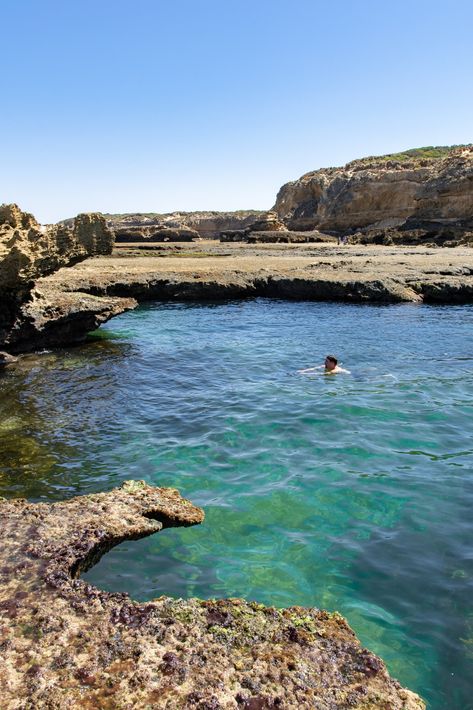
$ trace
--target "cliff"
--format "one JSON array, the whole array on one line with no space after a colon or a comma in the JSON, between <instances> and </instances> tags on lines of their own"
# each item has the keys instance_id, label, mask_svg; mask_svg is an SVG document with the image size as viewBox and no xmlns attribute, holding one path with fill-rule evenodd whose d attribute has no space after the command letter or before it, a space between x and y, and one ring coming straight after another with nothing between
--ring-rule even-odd
<instances>
[{"instance_id":1,"label":"cliff","mask_svg":"<svg viewBox=\"0 0 473 710\"><path fill-rule=\"evenodd\" d=\"M85 708L193 708L202 710L259 709L360 709L423 710L425 703L390 677L383 662L363 647L341 615L297 607L281 610L237 599L203 601L162 598L139 604L122 593L109 594L82 581L79 576L111 548L125 540L137 539L169 527L194 525L203 521L203 512L172 489L150 487L143 482L128 481L119 489L50 504L0 499L0 521L3 534L0 555L0 646L2 654L0 689L3 710L30 708L41 710Z\"/></svg>"},{"instance_id":2,"label":"cliff","mask_svg":"<svg viewBox=\"0 0 473 710\"><path fill-rule=\"evenodd\" d=\"M165 214L147 213L104 215L110 228L115 233L117 242L131 242L139 240L160 241L190 241L201 238L218 238L221 232L240 230L285 230L284 224L280 223L275 214L270 212L249 210L243 210L234 212L205 211L199 212L176 212Z\"/></svg>"},{"instance_id":3,"label":"cliff","mask_svg":"<svg viewBox=\"0 0 473 710\"><path fill-rule=\"evenodd\" d=\"M0 350L18 351L62 343L62 331L67 342L74 342L84 337L87 332L114 315L133 305L134 301L115 299L102 300L83 294L70 294L58 296L36 289L36 281L64 267L77 263L90 256L110 254L113 246L113 233L107 228L104 218L98 214L80 214L70 226L62 225L40 226L32 215L21 211L17 205L0 205Z\"/></svg>"},{"instance_id":4,"label":"cliff","mask_svg":"<svg viewBox=\"0 0 473 710\"><path fill-rule=\"evenodd\" d=\"M354 161L340 168L329 168L307 173L297 180L285 184L279 191L274 209L281 220L292 230L314 229L337 234L352 234L359 232L381 239L388 230L391 239L396 242L396 234L404 233L411 242L454 240L458 243L468 243L473 237L473 145L446 149L419 149L400 154Z\"/></svg>"}]
</instances>

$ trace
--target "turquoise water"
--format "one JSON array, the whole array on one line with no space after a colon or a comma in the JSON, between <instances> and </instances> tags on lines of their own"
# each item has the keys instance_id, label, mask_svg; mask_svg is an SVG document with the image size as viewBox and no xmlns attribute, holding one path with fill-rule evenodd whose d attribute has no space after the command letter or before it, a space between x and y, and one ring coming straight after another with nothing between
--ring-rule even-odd
<instances>
[{"instance_id":1,"label":"turquoise water","mask_svg":"<svg viewBox=\"0 0 473 710\"><path fill-rule=\"evenodd\" d=\"M368 306L255 300L220 304L151 304L112 320L89 344L69 350L30 356L0 376L1 454L0 495L52 500L112 488L125 479L141 478L158 485L175 487L207 511L204 525L183 530L173 528L153 537L119 546L85 576L104 589L127 591L138 600L164 595L210 597L239 596L278 606L312 605L342 612L363 642L385 660L393 676L422 695L434 710L466 710L473 707L473 441L473 311L472 307ZM295 370L319 363L333 351L352 375L299 375Z\"/></svg>"}]
</instances>

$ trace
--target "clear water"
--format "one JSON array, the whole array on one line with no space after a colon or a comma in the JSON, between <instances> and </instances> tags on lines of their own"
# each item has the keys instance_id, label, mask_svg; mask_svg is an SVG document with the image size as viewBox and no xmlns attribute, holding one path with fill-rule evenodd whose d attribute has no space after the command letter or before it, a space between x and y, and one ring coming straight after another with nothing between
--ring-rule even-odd
<instances>
[{"instance_id":1,"label":"clear water","mask_svg":"<svg viewBox=\"0 0 473 710\"><path fill-rule=\"evenodd\" d=\"M102 588L127 591L138 600L162 595L211 597L240 596L273 605L312 605L342 612L365 645L381 656L395 677L430 701L433 710L473 708L473 334L472 307L364 306L255 300L214 305L152 304L113 320L89 344L66 351L30 356L0 376L0 495L50 500L112 488L125 479L141 478L158 485L175 487L207 511L202 527L168 530L153 537L119 546L86 575ZM296 369L320 363L329 352L337 353L352 375L299 375Z\"/></svg>"}]
</instances>

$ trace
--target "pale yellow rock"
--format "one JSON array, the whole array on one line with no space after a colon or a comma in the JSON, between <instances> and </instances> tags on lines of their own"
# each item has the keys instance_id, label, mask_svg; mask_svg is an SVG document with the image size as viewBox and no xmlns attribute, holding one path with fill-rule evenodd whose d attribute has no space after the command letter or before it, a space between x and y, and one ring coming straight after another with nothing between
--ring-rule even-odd
<instances>
[{"instance_id":1,"label":"pale yellow rock","mask_svg":"<svg viewBox=\"0 0 473 710\"><path fill-rule=\"evenodd\" d=\"M343 231L383 225L391 227L399 227L409 222L414 229L417 224L465 225L473 219L473 145L452 150L442 158L432 159L384 160L374 158L354 161L341 168L329 168L307 173L297 180L285 184L279 191L274 208L278 215L291 229L308 228Z\"/></svg>"}]
</instances>

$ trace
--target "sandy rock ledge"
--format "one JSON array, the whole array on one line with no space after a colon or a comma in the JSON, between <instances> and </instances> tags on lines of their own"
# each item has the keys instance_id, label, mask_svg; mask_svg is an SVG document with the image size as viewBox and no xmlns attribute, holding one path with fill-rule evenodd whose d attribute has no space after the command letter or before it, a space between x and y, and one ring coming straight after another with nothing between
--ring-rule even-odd
<instances>
[{"instance_id":1,"label":"sandy rock ledge","mask_svg":"<svg viewBox=\"0 0 473 710\"><path fill-rule=\"evenodd\" d=\"M75 709L198 708L202 710L285 708L315 708L322 710L345 708L422 710L424 702L390 678L382 661L362 647L341 615L297 607L281 610L236 599L214 601L159 599L146 603L134 603L127 595L106 593L77 578L107 551L124 540L137 539L172 526L200 524L205 515L173 489L153 488L142 482L129 481L119 489L51 504L0 499L0 517L3 534L0 568L0 693L2 710Z\"/></svg>"}]
</instances>

